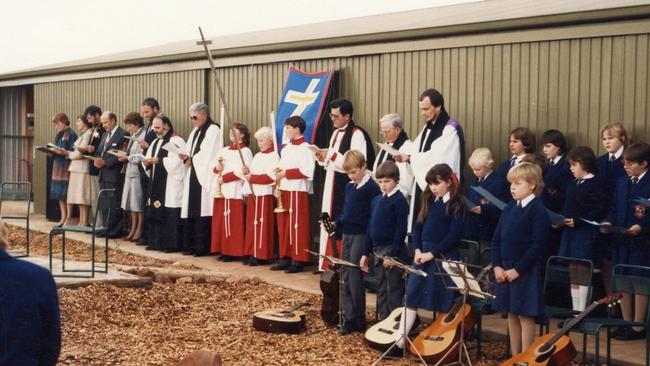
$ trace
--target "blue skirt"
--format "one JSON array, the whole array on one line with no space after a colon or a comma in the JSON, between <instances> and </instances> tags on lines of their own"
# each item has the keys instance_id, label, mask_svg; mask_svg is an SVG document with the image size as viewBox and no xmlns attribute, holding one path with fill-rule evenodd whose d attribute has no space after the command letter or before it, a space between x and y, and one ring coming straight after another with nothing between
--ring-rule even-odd
<instances>
[{"instance_id":1,"label":"blue skirt","mask_svg":"<svg viewBox=\"0 0 650 366\"><path fill-rule=\"evenodd\" d=\"M589 226L591 227L579 227L574 229L566 228L563 233L562 236L559 253L560 256L589 260L594 262L595 258L594 253L594 239L598 232L598 228Z\"/></svg>"},{"instance_id":2,"label":"blue skirt","mask_svg":"<svg viewBox=\"0 0 650 366\"><path fill-rule=\"evenodd\" d=\"M506 313L531 317L536 317L544 314L543 291L540 264L535 264L534 266L523 273L520 273L520 277L513 282L507 282L499 283L495 282L494 287L494 293L495 297L492 306L493 310ZM514 267L514 261L510 260L502 260L502 267L505 271Z\"/></svg>"},{"instance_id":3,"label":"blue skirt","mask_svg":"<svg viewBox=\"0 0 650 366\"><path fill-rule=\"evenodd\" d=\"M615 246L613 252L613 264L622 264L642 266L650 266L650 243L647 242L647 239L643 238L620 235L618 245ZM631 275L644 275L640 273L636 273L638 271L633 271L634 273L628 273Z\"/></svg>"},{"instance_id":4,"label":"blue skirt","mask_svg":"<svg viewBox=\"0 0 650 366\"><path fill-rule=\"evenodd\" d=\"M445 282L449 286L454 286L452 282L449 278L438 275L435 273L444 272L441 267L439 270L435 259L420 265L413 266L427 272L427 278L409 273L406 291L407 293L406 306L410 308L416 308L439 312L447 312L450 308L453 302L455 295L455 291L446 289ZM448 259L460 259L457 251L451 255L447 256Z\"/></svg>"}]
</instances>

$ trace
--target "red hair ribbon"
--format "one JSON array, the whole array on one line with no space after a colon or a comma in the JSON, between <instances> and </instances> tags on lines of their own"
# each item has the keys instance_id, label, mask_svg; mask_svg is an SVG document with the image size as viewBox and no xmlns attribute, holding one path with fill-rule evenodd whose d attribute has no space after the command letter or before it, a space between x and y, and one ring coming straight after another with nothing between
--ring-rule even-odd
<instances>
[{"instance_id":1,"label":"red hair ribbon","mask_svg":"<svg viewBox=\"0 0 650 366\"><path fill-rule=\"evenodd\" d=\"M460 186L457 174L454 172L452 172L451 175L451 179L453 182L455 187L454 188L454 192L458 190Z\"/></svg>"}]
</instances>

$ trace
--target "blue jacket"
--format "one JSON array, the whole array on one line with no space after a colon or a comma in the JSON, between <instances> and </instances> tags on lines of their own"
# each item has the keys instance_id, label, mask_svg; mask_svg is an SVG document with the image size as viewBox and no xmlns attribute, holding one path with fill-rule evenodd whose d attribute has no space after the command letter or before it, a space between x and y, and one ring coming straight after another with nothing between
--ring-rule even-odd
<instances>
[{"instance_id":1,"label":"blue jacket","mask_svg":"<svg viewBox=\"0 0 650 366\"><path fill-rule=\"evenodd\" d=\"M544 190L541 197L544 204L549 210L559 213L562 211L564 204L567 186L574 179L569 168L569 164L566 159L566 155L564 155L557 163L552 166L549 166L543 178L544 184Z\"/></svg>"},{"instance_id":2,"label":"blue jacket","mask_svg":"<svg viewBox=\"0 0 650 366\"><path fill-rule=\"evenodd\" d=\"M634 201L638 198L642 198L646 199L650 198L650 171L647 171L645 175L634 185L629 176L620 177L617 183L612 207L607 216L607 221L616 226L620 226L628 228L636 224L640 225L642 229L642 235L647 235L650 229L649 208Z\"/></svg>"},{"instance_id":3,"label":"blue jacket","mask_svg":"<svg viewBox=\"0 0 650 366\"><path fill-rule=\"evenodd\" d=\"M405 240L407 232L409 208L407 200L399 190L389 197L386 197L382 194L375 196L372 202L371 215L368 225L368 235L367 233L364 249L364 255L369 255L374 247L391 246L388 256L396 257L400 254L400 250L405 247Z\"/></svg>"},{"instance_id":4,"label":"blue jacket","mask_svg":"<svg viewBox=\"0 0 650 366\"><path fill-rule=\"evenodd\" d=\"M4 250L0 248L0 366L29 366L34 365L45 366L56 365L59 356L61 344L60 317L56 286L50 273L45 269L31 263L13 258Z\"/></svg>"},{"instance_id":5,"label":"blue jacket","mask_svg":"<svg viewBox=\"0 0 650 366\"><path fill-rule=\"evenodd\" d=\"M574 228L589 225L580 219L583 218L592 221L600 222L604 219L610 206L610 199L605 190L604 184L600 176L597 175L592 178L585 180L579 184L577 179L570 183L567 188L565 201L562 215L566 217L574 219ZM571 230L567 226L564 230Z\"/></svg>"},{"instance_id":6,"label":"blue jacket","mask_svg":"<svg viewBox=\"0 0 650 366\"><path fill-rule=\"evenodd\" d=\"M417 222L413 229L413 246L424 253L431 252L434 256L439 257L442 255L449 258L458 251L458 243L462 236L464 230L465 212L460 212L457 217L448 212L448 202L444 204L440 198L431 202L424 222Z\"/></svg>"},{"instance_id":7,"label":"blue jacket","mask_svg":"<svg viewBox=\"0 0 650 366\"><path fill-rule=\"evenodd\" d=\"M349 182L345 188L345 198L342 212L335 220L337 230L347 235L366 235L368 222L370 216L371 204L374 197L381 194L381 190L375 181L370 176L368 181L359 188L353 182Z\"/></svg>"},{"instance_id":8,"label":"blue jacket","mask_svg":"<svg viewBox=\"0 0 650 366\"><path fill-rule=\"evenodd\" d=\"M514 267L520 275L540 264L546 253L550 223L549 217L544 206L539 198L535 198L524 207L517 207L517 203L513 200L504 208L492 241L492 262L494 266L502 266L502 260L514 260Z\"/></svg>"},{"instance_id":9,"label":"blue jacket","mask_svg":"<svg viewBox=\"0 0 650 366\"><path fill-rule=\"evenodd\" d=\"M626 177L627 175L624 169L622 156L612 162L609 161L609 154L606 153L597 158L597 174L601 179L604 185L604 189L608 196L610 205L612 204L612 200L618 179L621 177ZM608 205L608 209L612 208Z\"/></svg>"},{"instance_id":10,"label":"blue jacket","mask_svg":"<svg viewBox=\"0 0 650 366\"><path fill-rule=\"evenodd\" d=\"M467 191L468 200L481 207L481 214L479 215L469 212L467 217L467 221L465 227L465 239L490 241L498 222L501 212L495 205L487 201L477 192L471 186L478 186L482 187L503 201L507 203L512 199L509 188L509 183L501 176L497 172L493 171L482 182L473 182Z\"/></svg>"}]
</instances>

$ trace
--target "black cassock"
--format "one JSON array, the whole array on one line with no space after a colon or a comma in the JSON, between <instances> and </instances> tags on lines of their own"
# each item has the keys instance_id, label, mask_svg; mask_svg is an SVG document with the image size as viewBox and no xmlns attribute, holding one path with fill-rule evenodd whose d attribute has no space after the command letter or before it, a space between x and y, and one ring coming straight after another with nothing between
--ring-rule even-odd
<instances>
[{"instance_id":1,"label":"black cassock","mask_svg":"<svg viewBox=\"0 0 650 366\"><path fill-rule=\"evenodd\" d=\"M182 227L180 217L180 208L169 207L165 207L165 194L167 186L167 171L162 162L163 158L167 157L168 151L162 148L170 139L173 134L172 129L162 138L158 138L154 139L150 146L151 152L151 157L157 157L160 162L156 165L148 168L149 175L148 184L148 196L146 199L147 210L146 223L145 227L147 232L148 248L157 250L176 251L181 250L180 239L181 241Z\"/></svg>"}]
</instances>

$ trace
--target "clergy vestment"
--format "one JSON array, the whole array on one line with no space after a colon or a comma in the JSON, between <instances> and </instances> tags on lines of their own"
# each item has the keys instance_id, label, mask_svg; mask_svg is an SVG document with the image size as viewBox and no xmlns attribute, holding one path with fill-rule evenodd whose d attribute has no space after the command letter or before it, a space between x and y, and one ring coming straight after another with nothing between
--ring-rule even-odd
<instances>
[{"instance_id":1,"label":"clergy vestment","mask_svg":"<svg viewBox=\"0 0 650 366\"><path fill-rule=\"evenodd\" d=\"M411 195L414 179L413 173L409 164L404 162L396 162L400 174L399 187L400 190L407 199ZM399 151L407 155L412 147L413 142L409 140L406 132L402 130L395 141L387 144ZM394 157L383 150L380 150L376 158L374 164L371 166L374 178L377 169L384 161L391 161L395 162Z\"/></svg>"},{"instance_id":2,"label":"clergy vestment","mask_svg":"<svg viewBox=\"0 0 650 366\"><path fill-rule=\"evenodd\" d=\"M147 210L145 230L147 231L148 247L157 250L175 251L181 249L182 227L180 217L183 183L185 173L183 163L177 154L169 152L161 147L169 143L175 145L178 150L184 151L186 147L185 141L171 130L162 138L156 137L151 143L145 155L148 158L158 157L158 164L144 168L148 178L148 182L146 202Z\"/></svg>"},{"instance_id":3,"label":"clergy vestment","mask_svg":"<svg viewBox=\"0 0 650 366\"><path fill-rule=\"evenodd\" d=\"M367 132L363 129L359 127L352 120L345 126L335 130L330 140L329 147L324 162L318 162L325 167L326 173L323 192L322 205L322 212L327 212L334 221L342 211L345 192L345 187L350 180L343 169L344 155L348 150L358 150L363 154L367 162L367 166L372 166L374 162L374 149L370 138ZM319 254L331 254L331 249L328 244L328 234L325 229L321 226ZM324 270L328 267L321 257L319 260L319 269ZM341 246L340 239L340 234L337 237L337 245ZM338 252L341 253L341 247Z\"/></svg>"},{"instance_id":4,"label":"clergy vestment","mask_svg":"<svg viewBox=\"0 0 650 366\"><path fill-rule=\"evenodd\" d=\"M266 150L259 152L254 156L250 168L251 175L249 181L254 191L253 195L248 184L244 185L244 193L248 195L246 217L245 254L261 260L267 260L272 258L274 249L274 234L275 230L274 205L275 169L279 167L279 158L277 153L271 148Z\"/></svg>"},{"instance_id":5,"label":"clergy vestment","mask_svg":"<svg viewBox=\"0 0 650 366\"><path fill-rule=\"evenodd\" d=\"M310 254L305 250L310 248L311 240L309 194L313 194L313 180L315 165L315 157L304 137L293 140L282 149L280 161L280 168L285 171L286 177L280 181L280 188L282 192L281 200L287 212L277 214L279 247L279 258L290 258L296 262L309 262Z\"/></svg>"},{"instance_id":6,"label":"clergy vestment","mask_svg":"<svg viewBox=\"0 0 650 366\"><path fill-rule=\"evenodd\" d=\"M252 160L252 151L244 145L240 145L240 151L235 144L223 149L218 156L222 158L221 172L218 169L216 161L212 163L212 173L216 179L219 173L222 177L221 192L225 198L214 198L212 221L211 253L220 253L225 256L234 256L239 257L244 255L245 222L243 188L246 183L242 170L244 166L249 167ZM216 185L213 193L216 193Z\"/></svg>"},{"instance_id":7,"label":"clergy vestment","mask_svg":"<svg viewBox=\"0 0 650 366\"><path fill-rule=\"evenodd\" d=\"M434 121L428 121L425 126L413 142L409 152L411 169L414 174L416 183L412 189L410 209L409 232L411 232L414 222L417 218L420 206L420 199L422 191L427 188L426 177L429 170L437 164L446 163L458 177L460 181L464 162L464 136L462 128L458 122L450 118L444 108Z\"/></svg>"},{"instance_id":8,"label":"clergy vestment","mask_svg":"<svg viewBox=\"0 0 650 366\"><path fill-rule=\"evenodd\" d=\"M202 127L195 127L190 134L187 141L187 154L191 159L190 166L185 165L185 174L183 184L183 198L181 212L181 217L183 221L183 249L188 253L192 252L196 255L209 255L211 238L211 218L213 206L212 187L214 175L210 169L210 164L215 161L221 148L221 128L209 118Z\"/></svg>"}]
</instances>

